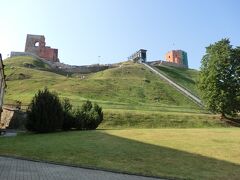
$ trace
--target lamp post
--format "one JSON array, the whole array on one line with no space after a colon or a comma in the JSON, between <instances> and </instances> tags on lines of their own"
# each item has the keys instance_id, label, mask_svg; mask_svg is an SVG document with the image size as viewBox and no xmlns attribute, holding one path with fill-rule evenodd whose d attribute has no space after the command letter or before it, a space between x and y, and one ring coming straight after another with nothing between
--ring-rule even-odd
<instances>
[{"instance_id":1,"label":"lamp post","mask_svg":"<svg viewBox=\"0 0 240 180\"><path fill-rule=\"evenodd\" d=\"M100 60L101 56L98 56L98 71L100 71Z\"/></svg>"},{"instance_id":2,"label":"lamp post","mask_svg":"<svg viewBox=\"0 0 240 180\"><path fill-rule=\"evenodd\" d=\"M100 66L100 60L101 56L98 56L98 63Z\"/></svg>"}]
</instances>

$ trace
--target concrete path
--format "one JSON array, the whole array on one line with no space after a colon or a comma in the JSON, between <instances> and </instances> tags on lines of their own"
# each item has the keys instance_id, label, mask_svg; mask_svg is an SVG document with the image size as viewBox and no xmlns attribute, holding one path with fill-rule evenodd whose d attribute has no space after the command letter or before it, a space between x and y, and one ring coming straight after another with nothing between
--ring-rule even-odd
<instances>
[{"instance_id":1,"label":"concrete path","mask_svg":"<svg viewBox=\"0 0 240 180\"><path fill-rule=\"evenodd\" d=\"M3 180L157 180L157 178L151 178L139 176L122 174L109 172L98 170L93 170L81 168L71 167L67 166L57 165L46 163L38 162L23 160L12 158L4 157L0 157L0 179Z\"/></svg>"},{"instance_id":2,"label":"concrete path","mask_svg":"<svg viewBox=\"0 0 240 180\"><path fill-rule=\"evenodd\" d=\"M0 138L4 137L8 137L17 136L17 130L13 129L5 129L5 130L4 134L2 131L2 135L1 133Z\"/></svg>"},{"instance_id":3,"label":"concrete path","mask_svg":"<svg viewBox=\"0 0 240 180\"><path fill-rule=\"evenodd\" d=\"M151 66L145 63L141 63L144 65L148 68L153 72L160 76L160 77L166 81L171 85L174 87L184 95L189 98L196 103L201 106L203 106L203 105L200 99L187 90L177 84L171 80L163 74L158 71L158 70Z\"/></svg>"}]
</instances>

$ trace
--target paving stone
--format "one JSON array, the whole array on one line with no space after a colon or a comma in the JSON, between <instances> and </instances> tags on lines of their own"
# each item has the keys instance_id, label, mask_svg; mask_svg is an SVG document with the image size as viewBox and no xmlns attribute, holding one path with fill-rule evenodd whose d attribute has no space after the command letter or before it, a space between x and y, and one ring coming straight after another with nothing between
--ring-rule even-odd
<instances>
[{"instance_id":1,"label":"paving stone","mask_svg":"<svg viewBox=\"0 0 240 180\"><path fill-rule=\"evenodd\" d=\"M74 167L58 165L47 163L37 162L12 158L4 157L0 157L0 179L3 180L79 180L77 179L84 180L157 180L157 178L152 178L125 174L115 173L98 170L94 170Z\"/></svg>"}]
</instances>

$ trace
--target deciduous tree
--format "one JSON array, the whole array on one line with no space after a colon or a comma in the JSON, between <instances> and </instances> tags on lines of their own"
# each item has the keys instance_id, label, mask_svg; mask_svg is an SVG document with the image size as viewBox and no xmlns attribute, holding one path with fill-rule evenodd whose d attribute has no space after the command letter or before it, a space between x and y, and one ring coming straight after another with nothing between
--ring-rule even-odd
<instances>
[{"instance_id":1,"label":"deciduous tree","mask_svg":"<svg viewBox=\"0 0 240 180\"><path fill-rule=\"evenodd\" d=\"M207 108L213 112L217 113L221 113L222 117L226 117L224 116L227 115L233 116L240 111L240 47L233 48L228 39L223 39L211 45L206 48L206 53L203 57L201 63L200 75L199 82L199 86L201 93L202 98Z\"/></svg>"}]
</instances>

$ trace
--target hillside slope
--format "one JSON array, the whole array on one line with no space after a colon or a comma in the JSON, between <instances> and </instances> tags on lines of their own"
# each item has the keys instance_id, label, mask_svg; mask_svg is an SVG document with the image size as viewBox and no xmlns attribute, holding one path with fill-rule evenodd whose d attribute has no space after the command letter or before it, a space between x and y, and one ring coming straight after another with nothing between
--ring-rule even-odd
<instances>
[{"instance_id":1,"label":"hillside slope","mask_svg":"<svg viewBox=\"0 0 240 180\"><path fill-rule=\"evenodd\" d=\"M84 99L88 99L96 101L100 103L113 105L111 108L115 105L124 105L129 104L135 110L134 106L146 106L155 107L155 106L182 107L192 109L198 109L195 104L190 101L165 82L161 80L153 73L141 65L128 62L124 63L119 67L106 70L91 74L84 75L77 75L70 77L57 74L51 71L48 65L32 57L13 57L15 58L10 58L4 61L8 87L6 98L6 102L13 100L19 100L26 104L30 102L30 100L37 90L47 87L51 90L57 91L61 97L67 97L76 105Z\"/></svg>"},{"instance_id":2,"label":"hillside slope","mask_svg":"<svg viewBox=\"0 0 240 180\"><path fill-rule=\"evenodd\" d=\"M205 106L203 105L201 99L196 96L189 90L188 90L182 86L176 83L167 76L164 74L158 69L153 66L149 65L145 63L142 63L142 64L157 75L162 79L169 83L172 86L177 90L182 93L185 97L187 97L192 100L200 106L203 107Z\"/></svg>"},{"instance_id":3,"label":"hillside slope","mask_svg":"<svg viewBox=\"0 0 240 180\"><path fill-rule=\"evenodd\" d=\"M5 97L5 104L12 104L16 100L21 101L23 105L28 105L35 93L40 89L47 87L51 90L55 91L59 94L60 98L68 98L75 107L81 105L83 101L88 100L99 103L103 107L105 119L101 126L102 128L129 127L153 128L160 127L215 127L224 126L226 125L218 121L218 117L207 114L204 110L199 108L194 102L185 97L166 82L162 80L155 74L142 65L129 62L124 62L118 67L90 74L72 74L71 76L58 74L46 64L39 60L32 57L15 57L4 60L8 88Z\"/></svg>"},{"instance_id":4,"label":"hillside slope","mask_svg":"<svg viewBox=\"0 0 240 180\"><path fill-rule=\"evenodd\" d=\"M160 70L160 72L164 74L175 82L193 93L194 95L199 96L199 91L198 91L196 83L198 78L198 71L193 69L189 69L178 67L173 67L161 65L162 66L154 66Z\"/></svg>"}]
</instances>

